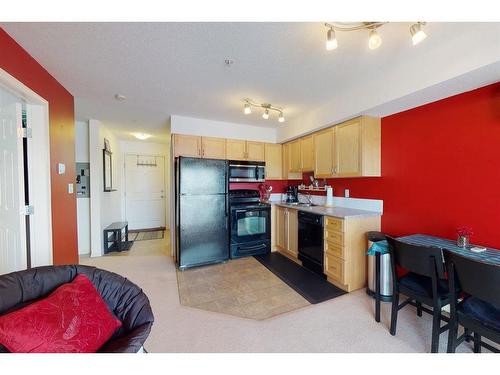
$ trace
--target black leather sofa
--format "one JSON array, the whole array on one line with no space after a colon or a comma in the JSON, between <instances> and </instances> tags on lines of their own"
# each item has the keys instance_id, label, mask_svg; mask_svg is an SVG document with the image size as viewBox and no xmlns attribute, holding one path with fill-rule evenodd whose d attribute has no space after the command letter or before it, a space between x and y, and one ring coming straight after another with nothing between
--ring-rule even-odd
<instances>
[{"instance_id":1,"label":"black leather sofa","mask_svg":"<svg viewBox=\"0 0 500 375\"><path fill-rule=\"evenodd\" d=\"M148 298L138 286L118 274L88 266L78 265L67 265L65 266L45 266L3 275L0 275L0 315L16 310L45 297L59 286L72 281L77 274L84 274L89 278L115 316L122 321L122 327L100 348L98 352L113 353L134 353L139 351L150 333L154 318ZM0 352L9 353L7 349L0 344Z\"/></svg>"}]
</instances>

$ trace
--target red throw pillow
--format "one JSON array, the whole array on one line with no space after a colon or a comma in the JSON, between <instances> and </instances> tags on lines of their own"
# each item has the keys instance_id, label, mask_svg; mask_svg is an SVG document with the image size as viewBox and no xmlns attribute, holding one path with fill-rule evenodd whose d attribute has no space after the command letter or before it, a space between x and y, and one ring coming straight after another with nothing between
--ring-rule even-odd
<instances>
[{"instance_id":1,"label":"red throw pillow","mask_svg":"<svg viewBox=\"0 0 500 375\"><path fill-rule=\"evenodd\" d=\"M85 353L96 352L113 334L122 324L111 312L89 279L82 274L76 276L72 282L60 286L46 298L0 317L0 343L12 352L31 353L47 353L80 352Z\"/></svg>"}]
</instances>

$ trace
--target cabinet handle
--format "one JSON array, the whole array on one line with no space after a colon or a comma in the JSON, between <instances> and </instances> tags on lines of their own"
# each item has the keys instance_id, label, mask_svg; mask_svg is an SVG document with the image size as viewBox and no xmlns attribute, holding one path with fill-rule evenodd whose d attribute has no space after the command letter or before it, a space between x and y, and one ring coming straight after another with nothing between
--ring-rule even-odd
<instances>
[{"instance_id":1,"label":"cabinet handle","mask_svg":"<svg viewBox=\"0 0 500 375\"><path fill-rule=\"evenodd\" d=\"M201 151L198 147L198 155L201 156Z\"/></svg>"}]
</instances>

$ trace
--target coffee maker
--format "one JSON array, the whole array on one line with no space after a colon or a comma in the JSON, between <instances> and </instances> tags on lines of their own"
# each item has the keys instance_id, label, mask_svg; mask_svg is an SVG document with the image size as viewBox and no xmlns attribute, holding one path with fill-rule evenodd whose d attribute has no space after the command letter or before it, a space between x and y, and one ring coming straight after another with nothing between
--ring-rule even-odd
<instances>
[{"instance_id":1,"label":"coffee maker","mask_svg":"<svg viewBox=\"0 0 500 375\"><path fill-rule=\"evenodd\" d=\"M298 187L296 186L288 186L285 193L286 199L286 203L294 203L298 202Z\"/></svg>"}]
</instances>

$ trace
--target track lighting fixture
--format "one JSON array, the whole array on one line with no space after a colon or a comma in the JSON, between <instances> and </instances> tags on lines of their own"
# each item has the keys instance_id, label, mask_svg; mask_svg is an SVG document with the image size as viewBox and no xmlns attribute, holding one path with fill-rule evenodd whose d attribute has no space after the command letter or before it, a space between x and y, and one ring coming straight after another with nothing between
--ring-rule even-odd
<instances>
[{"instance_id":1,"label":"track lighting fixture","mask_svg":"<svg viewBox=\"0 0 500 375\"><path fill-rule=\"evenodd\" d=\"M336 49L338 47L338 43L336 38L334 29L332 28L330 28L327 32L326 48L328 51Z\"/></svg>"},{"instance_id":2,"label":"track lighting fixture","mask_svg":"<svg viewBox=\"0 0 500 375\"><path fill-rule=\"evenodd\" d=\"M336 49L338 46L338 42L336 38L335 31L354 31L366 29L370 30L369 34L368 45L369 49L377 49L382 43L382 39L377 30L378 28L387 23L388 22L363 22L359 23L334 23L336 24L327 23L323 24L327 27L326 50L330 51ZM413 46L424 40L427 36L425 32L422 29L426 22L418 22L410 26L410 30Z\"/></svg>"},{"instance_id":3,"label":"track lighting fixture","mask_svg":"<svg viewBox=\"0 0 500 375\"><path fill-rule=\"evenodd\" d=\"M380 36L377 32L376 29L372 29L369 34L368 47L373 50L378 48L382 44L382 40Z\"/></svg>"},{"instance_id":4,"label":"track lighting fixture","mask_svg":"<svg viewBox=\"0 0 500 375\"><path fill-rule=\"evenodd\" d=\"M423 41L427 36L425 32L421 29L421 26L426 24L423 22L419 22L415 24L414 24L410 27L410 31L413 45L416 45Z\"/></svg>"},{"instance_id":5,"label":"track lighting fixture","mask_svg":"<svg viewBox=\"0 0 500 375\"><path fill-rule=\"evenodd\" d=\"M250 114L251 112L251 107L259 107L264 109L262 116L267 121L270 117L270 111L274 111L278 113L279 114L278 121L281 123L285 122L285 118L283 112L283 108L278 107L274 106L273 105L268 103L264 103L260 104L252 101L251 99L245 98L244 100L243 98L244 104L244 113L246 114Z\"/></svg>"}]
</instances>

